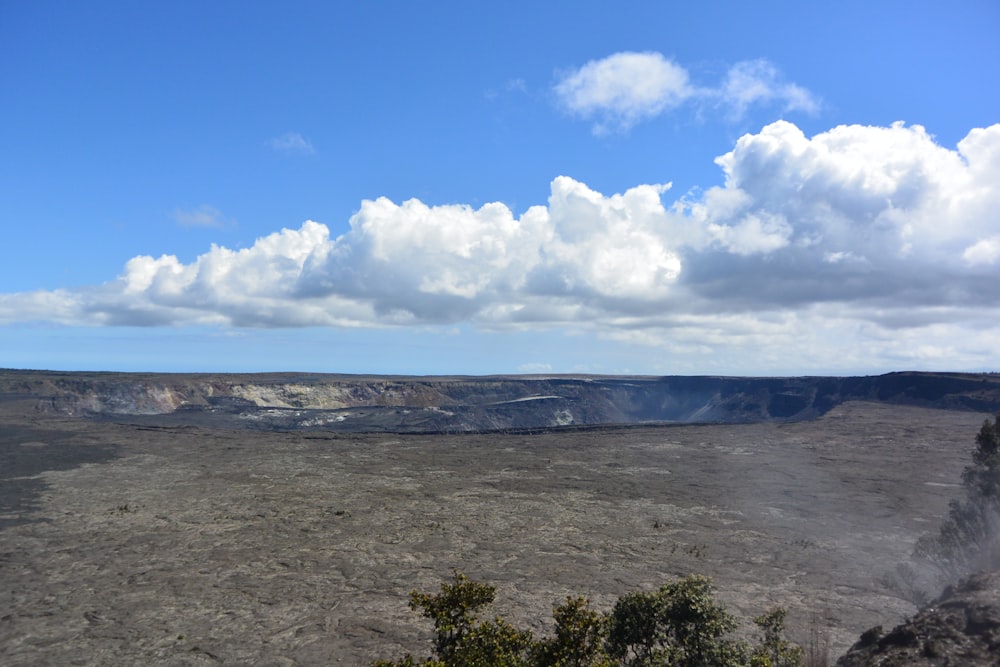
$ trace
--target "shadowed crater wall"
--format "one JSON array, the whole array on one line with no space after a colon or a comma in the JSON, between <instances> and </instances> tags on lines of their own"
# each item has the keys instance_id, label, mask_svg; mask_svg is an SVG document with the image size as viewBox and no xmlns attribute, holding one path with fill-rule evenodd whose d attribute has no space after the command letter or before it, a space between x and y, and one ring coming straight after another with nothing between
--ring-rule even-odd
<instances>
[{"instance_id":1,"label":"shadowed crater wall","mask_svg":"<svg viewBox=\"0 0 1000 667\"><path fill-rule=\"evenodd\" d=\"M316 430L350 432L480 432L649 423L747 423L803 420L817 417L848 400L861 400L927 407L994 412L1000 409L1000 376L993 374L895 373L862 377L749 378L706 376L629 377L602 376L391 377L314 374L176 374L69 373L33 371L0 371L0 400L32 400L40 412L158 425L207 424L264 430Z\"/></svg>"}]
</instances>

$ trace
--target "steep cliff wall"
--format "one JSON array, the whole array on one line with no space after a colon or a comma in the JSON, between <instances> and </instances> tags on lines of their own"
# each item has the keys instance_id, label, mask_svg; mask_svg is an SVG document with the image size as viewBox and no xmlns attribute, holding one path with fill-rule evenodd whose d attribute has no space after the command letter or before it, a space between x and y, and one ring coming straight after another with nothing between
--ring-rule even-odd
<instances>
[{"instance_id":1,"label":"steep cliff wall","mask_svg":"<svg viewBox=\"0 0 1000 667\"><path fill-rule=\"evenodd\" d=\"M901 373L864 377L739 378L700 376L636 377L588 376L408 377L370 377L309 374L145 374L0 371L0 400L32 401L37 410L75 416L161 423L226 423L243 427L271 429L317 429L351 431L478 431L660 422L752 422L774 420L800 420L815 417L846 400L863 400L993 412L1000 409L1000 375Z\"/></svg>"}]
</instances>

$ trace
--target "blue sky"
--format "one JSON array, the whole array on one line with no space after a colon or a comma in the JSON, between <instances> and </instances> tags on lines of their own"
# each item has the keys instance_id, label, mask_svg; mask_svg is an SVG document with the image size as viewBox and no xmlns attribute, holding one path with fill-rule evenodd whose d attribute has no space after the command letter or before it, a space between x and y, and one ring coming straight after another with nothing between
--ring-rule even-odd
<instances>
[{"instance_id":1,"label":"blue sky","mask_svg":"<svg viewBox=\"0 0 1000 667\"><path fill-rule=\"evenodd\" d=\"M996 370L1000 334L1000 39L1000 7L994 2L736 2L360 3L0 2L0 367L185 371L302 371L421 374L551 372L671 374L854 374L906 369Z\"/></svg>"}]
</instances>

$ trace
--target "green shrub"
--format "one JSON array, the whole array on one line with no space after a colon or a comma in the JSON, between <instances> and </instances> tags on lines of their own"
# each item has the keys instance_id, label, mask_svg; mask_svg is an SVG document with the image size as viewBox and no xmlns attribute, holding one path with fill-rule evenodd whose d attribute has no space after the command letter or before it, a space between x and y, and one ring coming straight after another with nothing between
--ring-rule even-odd
<instances>
[{"instance_id":1,"label":"green shrub","mask_svg":"<svg viewBox=\"0 0 1000 667\"><path fill-rule=\"evenodd\" d=\"M737 621L714 597L710 579L696 575L672 581L653 592L631 592L620 597L608 615L593 609L584 597L569 597L554 609L555 635L538 640L499 617L482 621L479 614L495 600L495 587L472 581L456 570L453 581L442 585L439 594L411 593L410 606L434 622L433 656L419 660L408 654L398 661L376 661L373 667L793 667L802 663L803 650L784 638L785 610L777 609L754 619L763 636L755 647L729 637L737 625Z\"/></svg>"}]
</instances>

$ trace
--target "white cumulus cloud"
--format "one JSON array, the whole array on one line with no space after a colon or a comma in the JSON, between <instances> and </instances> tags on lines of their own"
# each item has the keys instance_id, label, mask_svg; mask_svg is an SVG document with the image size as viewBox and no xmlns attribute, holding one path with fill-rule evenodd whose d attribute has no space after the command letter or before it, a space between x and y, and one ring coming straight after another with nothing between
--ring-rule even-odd
<instances>
[{"instance_id":1,"label":"white cumulus cloud","mask_svg":"<svg viewBox=\"0 0 1000 667\"><path fill-rule=\"evenodd\" d=\"M722 348L789 365L828 356L832 365L864 366L858 355L877 354L884 359L911 359L953 349L960 339L973 359L992 358L998 341L1000 262L1000 125L973 130L954 148L942 146L921 126L897 123L887 127L839 126L809 138L794 124L781 120L740 138L729 152L717 158L724 184L666 202L670 185L642 184L609 196L565 175L553 179L548 200L517 215L503 203L433 206L416 199L396 203L386 198L363 201L347 232L334 238L326 225L312 221L259 238L253 246L238 251L215 245L188 264L171 255L129 259L118 279L87 289L0 294L0 322L45 320L69 324L123 325L204 324L250 327L449 325L466 322L483 329L567 326L630 342L657 345L692 358L733 360L718 352Z\"/></svg>"}]
</instances>

